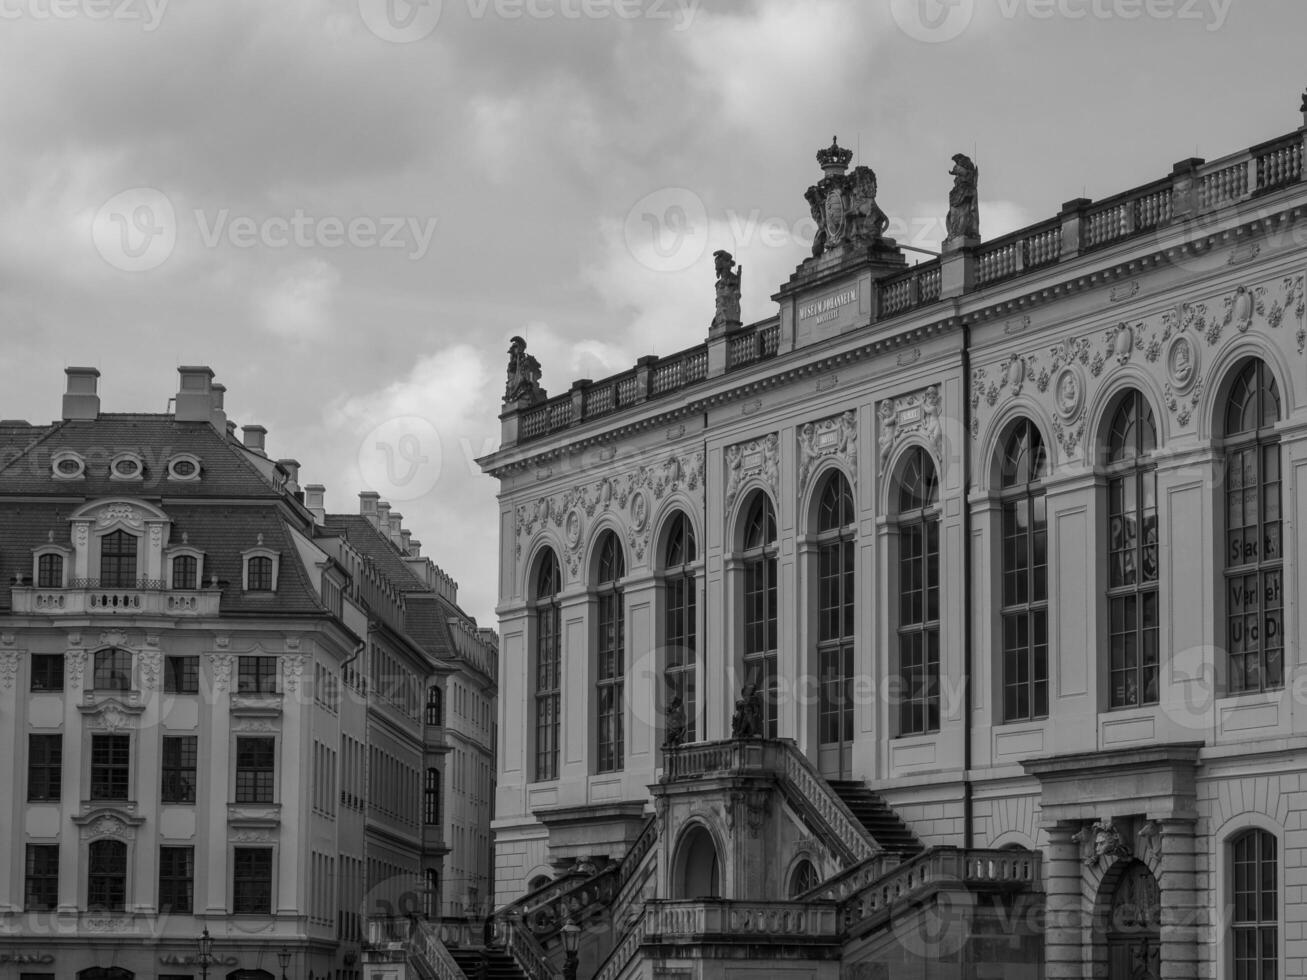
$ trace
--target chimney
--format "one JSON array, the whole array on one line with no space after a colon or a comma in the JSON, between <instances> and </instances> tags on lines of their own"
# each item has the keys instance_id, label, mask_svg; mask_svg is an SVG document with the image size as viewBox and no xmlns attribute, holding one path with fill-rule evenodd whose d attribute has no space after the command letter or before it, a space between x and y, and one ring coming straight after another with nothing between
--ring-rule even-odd
<instances>
[{"instance_id":1,"label":"chimney","mask_svg":"<svg viewBox=\"0 0 1307 980\"><path fill-rule=\"evenodd\" d=\"M266 457L265 445L267 429L263 426L255 424L242 427L243 443L246 448L259 455Z\"/></svg>"},{"instance_id":2,"label":"chimney","mask_svg":"<svg viewBox=\"0 0 1307 980\"><path fill-rule=\"evenodd\" d=\"M224 406L226 386L216 382L211 384L210 390L212 399L212 422L219 432L225 429L227 418Z\"/></svg>"},{"instance_id":3,"label":"chimney","mask_svg":"<svg viewBox=\"0 0 1307 980\"><path fill-rule=\"evenodd\" d=\"M208 366L182 366L177 369L180 375L179 390L176 398L175 417L178 422L215 422L212 386L214 373ZM219 431L222 423L218 423Z\"/></svg>"},{"instance_id":4,"label":"chimney","mask_svg":"<svg viewBox=\"0 0 1307 980\"><path fill-rule=\"evenodd\" d=\"M237 427L237 422L229 420L225 422L225 425L227 438L232 441L237 441L235 434Z\"/></svg>"},{"instance_id":5,"label":"chimney","mask_svg":"<svg viewBox=\"0 0 1307 980\"><path fill-rule=\"evenodd\" d=\"M390 530L389 535L392 542L397 548L401 548L401 532L403 516L400 512L392 512L389 516L389 524Z\"/></svg>"},{"instance_id":6,"label":"chimney","mask_svg":"<svg viewBox=\"0 0 1307 980\"><path fill-rule=\"evenodd\" d=\"M408 557L417 558L421 557L421 551L422 545L421 541L415 538L410 538L408 542L407 549Z\"/></svg>"},{"instance_id":7,"label":"chimney","mask_svg":"<svg viewBox=\"0 0 1307 980\"><path fill-rule=\"evenodd\" d=\"M367 519L375 528L378 524L378 508L379 494L374 491L364 491L359 493L360 506L359 514Z\"/></svg>"},{"instance_id":8,"label":"chimney","mask_svg":"<svg viewBox=\"0 0 1307 980\"><path fill-rule=\"evenodd\" d=\"M300 466L301 464L296 459L280 459L276 462L288 473L288 479L287 488L288 492L295 493L301 490L298 482Z\"/></svg>"},{"instance_id":9,"label":"chimney","mask_svg":"<svg viewBox=\"0 0 1307 980\"><path fill-rule=\"evenodd\" d=\"M390 536L390 505L388 501L380 500L377 505L377 521L376 526L380 533L388 539Z\"/></svg>"},{"instance_id":10,"label":"chimney","mask_svg":"<svg viewBox=\"0 0 1307 980\"><path fill-rule=\"evenodd\" d=\"M312 484L305 487L305 505L313 515L316 524L321 525L325 523L325 486L318 484Z\"/></svg>"},{"instance_id":11,"label":"chimney","mask_svg":"<svg viewBox=\"0 0 1307 980\"><path fill-rule=\"evenodd\" d=\"M63 399L63 420L94 420L99 416L100 402L97 389L100 373L98 369L91 367L69 367L65 369L67 386Z\"/></svg>"},{"instance_id":12,"label":"chimney","mask_svg":"<svg viewBox=\"0 0 1307 980\"><path fill-rule=\"evenodd\" d=\"M405 555L412 556L411 545L411 531L407 529L401 529L400 534L401 541L400 544L401 550Z\"/></svg>"}]
</instances>

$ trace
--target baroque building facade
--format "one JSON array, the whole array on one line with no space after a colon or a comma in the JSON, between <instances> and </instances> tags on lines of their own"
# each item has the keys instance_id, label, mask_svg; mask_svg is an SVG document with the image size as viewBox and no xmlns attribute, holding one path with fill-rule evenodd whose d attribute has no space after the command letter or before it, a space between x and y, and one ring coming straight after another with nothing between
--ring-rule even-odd
<instances>
[{"instance_id":1,"label":"baroque building facade","mask_svg":"<svg viewBox=\"0 0 1307 980\"><path fill-rule=\"evenodd\" d=\"M494 870L505 946L527 975L617 978L974 976L1275 978L1307 972L1307 848L1301 609L1307 596L1296 567L1307 541L1297 505L1307 491L1307 189L1302 168L1307 127L1216 161L1186 159L1159 180L1100 201L1072 200L1050 220L983 242L976 219L978 169L959 154L943 255L912 267L884 231L874 175L836 144L817 154L823 174L806 196L820 230L810 256L776 292L777 314L747 326L739 321L739 274L729 255L717 255L717 303L706 343L549 398L522 339L511 346L501 448L481 462L500 482L499 577L502 682ZM563 960L576 925L578 960Z\"/></svg>"},{"instance_id":2,"label":"baroque building facade","mask_svg":"<svg viewBox=\"0 0 1307 980\"><path fill-rule=\"evenodd\" d=\"M247 425L239 441L223 406L225 390L206 367L182 367L174 413L102 413L94 368L68 368L62 419L48 425L0 423L0 561L8 586L0 596L0 719L9 747L0 768L13 791L0 817L0 973L29 980L131 980L133 976L270 980L282 972L340 980L360 977L370 918L395 912L437 916L451 853L440 797L448 734L443 718L427 709L442 700L448 679L472 674L493 699L485 668L495 642L456 606L456 585L426 557L401 523L377 512L376 494L362 495L360 516L327 515L322 485L300 488L298 462L268 458L263 426ZM488 867L489 848L458 860Z\"/></svg>"}]
</instances>

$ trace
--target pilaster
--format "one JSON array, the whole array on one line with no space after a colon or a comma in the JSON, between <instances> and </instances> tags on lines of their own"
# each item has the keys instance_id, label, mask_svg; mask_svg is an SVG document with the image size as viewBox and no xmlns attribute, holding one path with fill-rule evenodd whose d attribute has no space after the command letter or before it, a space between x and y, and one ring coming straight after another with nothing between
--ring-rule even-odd
<instances>
[{"instance_id":1,"label":"pilaster","mask_svg":"<svg viewBox=\"0 0 1307 980\"><path fill-rule=\"evenodd\" d=\"M1197 888L1195 822L1191 819L1172 818L1161 820L1161 854L1157 874L1161 897L1161 980L1180 980L1197 976L1199 953L1199 937L1207 915L1205 903Z\"/></svg>"},{"instance_id":2,"label":"pilaster","mask_svg":"<svg viewBox=\"0 0 1307 980\"><path fill-rule=\"evenodd\" d=\"M1050 980L1082 980L1085 976L1082 943L1082 909L1080 848L1074 838L1081 828L1079 821L1059 821L1046 828L1048 843L1044 861L1046 905L1045 976Z\"/></svg>"}]
</instances>

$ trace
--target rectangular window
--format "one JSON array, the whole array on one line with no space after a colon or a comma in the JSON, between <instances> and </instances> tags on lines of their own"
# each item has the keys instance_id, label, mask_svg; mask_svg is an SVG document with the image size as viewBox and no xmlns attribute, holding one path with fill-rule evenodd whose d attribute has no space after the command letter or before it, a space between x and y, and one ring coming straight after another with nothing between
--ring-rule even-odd
<instances>
[{"instance_id":1,"label":"rectangular window","mask_svg":"<svg viewBox=\"0 0 1307 980\"><path fill-rule=\"evenodd\" d=\"M91 782L91 800L129 800L131 745L130 735L100 735L92 735Z\"/></svg>"},{"instance_id":2,"label":"rectangular window","mask_svg":"<svg viewBox=\"0 0 1307 980\"><path fill-rule=\"evenodd\" d=\"M58 844L27 844L26 849L24 907L25 911L49 911L55 909L58 903L59 851Z\"/></svg>"},{"instance_id":3,"label":"rectangular window","mask_svg":"<svg viewBox=\"0 0 1307 980\"><path fill-rule=\"evenodd\" d=\"M601 594L598 601L598 629L599 633L597 698L598 704L597 772L611 772L621 770L624 764L623 697L625 653L624 634L624 604L622 594L615 591Z\"/></svg>"},{"instance_id":4,"label":"rectangular window","mask_svg":"<svg viewBox=\"0 0 1307 980\"><path fill-rule=\"evenodd\" d=\"M1279 445L1252 446L1227 452L1227 627L1230 669L1229 682L1231 693L1275 689L1283 686L1284 604L1281 535L1281 482Z\"/></svg>"},{"instance_id":5,"label":"rectangular window","mask_svg":"<svg viewBox=\"0 0 1307 980\"><path fill-rule=\"evenodd\" d=\"M684 742L694 742L697 738L696 653L697 641L696 604L698 600L695 575L689 572L669 578L666 583L666 618L668 701L680 696L685 725Z\"/></svg>"},{"instance_id":6,"label":"rectangular window","mask_svg":"<svg viewBox=\"0 0 1307 980\"><path fill-rule=\"evenodd\" d=\"M274 803L275 754L275 737L238 737L236 751L236 803Z\"/></svg>"},{"instance_id":7,"label":"rectangular window","mask_svg":"<svg viewBox=\"0 0 1307 980\"><path fill-rule=\"evenodd\" d=\"M233 858L233 887L232 910L234 914L270 914L272 893L272 849L264 847L235 847Z\"/></svg>"},{"instance_id":8,"label":"rectangular window","mask_svg":"<svg viewBox=\"0 0 1307 980\"><path fill-rule=\"evenodd\" d=\"M94 656L93 688L98 691L106 690L123 691L132 690L132 655L129 651L116 648L97 651Z\"/></svg>"},{"instance_id":9,"label":"rectangular window","mask_svg":"<svg viewBox=\"0 0 1307 980\"><path fill-rule=\"evenodd\" d=\"M197 588L197 579L198 563L196 557L189 555L181 555L174 557L172 563L172 589L177 590L193 590Z\"/></svg>"},{"instance_id":10,"label":"rectangular window","mask_svg":"<svg viewBox=\"0 0 1307 980\"><path fill-rule=\"evenodd\" d=\"M929 517L901 527L899 538L900 603L899 614L899 735L913 735L938 731L940 711L939 584L938 518Z\"/></svg>"},{"instance_id":11,"label":"rectangular window","mask_svg":"<svg viewBox=\"0 0 1307 980\"><path fill-rule=\"evenodd\" d=\"M100 586L107 588L134 588L137 584L137 550L138 538L124 531L118 530L102 536L100 540L101 559L100 568Z\"/></svg>"},{"instance_id":12,"label":"rectangular window","mask_svg":"<svg viewBox=\"0 0 1307 980\"><path fill-rule=\"evenodd\" d=\"M1020 497L1005 501L1002 512L1003 609L1002 613L1003 649L1004 721L1008 722L1048 717L1047 565L1047 532L1046 499L1043 493L1029 493L1023 485Z\"/></svg>"},{"instance_id":13,"label":"rectangular window","mask_svg":"<svg viewBox=\"0 0 1307 980\"><path fill-rule=\"evenodd\" d=\"M194 804L196 799L198 736L164 736L162 746L163 750L161 799L162 803L185 804Z\"/></svg>"},{"instance_id":14,"label":"rectangular window","mask_svg":"<svg viewBox=\"0 0 1307 980\"><path fill-rule=\"evenodd\" d=\"M87 909L93 912L120 912L124 910L126 897L127 860L127 846L124 842L110 839L100 839L92 842L88 848Z\"/></svg>"},{"instance_id":15,"label":"rectangular window","mask_svg":"<svg viewBox=\"0 0 1307 980\"><path fill-rule=\"evenodd\" d=\"M237 689L238 693L248 693L277 694L277 669L278 661L276 657L260 656L240 656L238 666L238 680Z\"/></svg>"},{"instance_id":16,"label":"rectangular window","mask_svg":"<svg viewBox=\"0 0 1307 980\"><path fill-rule=\"evenodd\" d=\"M60 654L33 654L31 662L32 669L31 678L31 692L56 692L64 690L64 656Z\"/></svg>"},{"instance_id":17,"label":"rectangular window","mask_svg":"<svg viewBox=\"0 0 1307 980\"><path fill-rule=\"evenodd\" d=\"M28 802L54 802L61 800L62 754L62 734L31 734L28 740Z\"/></svg>"},{"instance_id":18,"label":"rectangular window","mask_svg":"<svg viewBox=\"0 0 1307 980\"><path fill-rule=\"evenodd\" d=\"M1108 490L1109 520L1109 632L1110 654L1109 672L1110 706L1116 708L1155 704L1159 701L1159 618L1157 585L1156 474L1152 469L1111 479Z\"/></svg>"},{"instance_id":19,"label":"rectangular window","mask_svg":"<svg viewBox=\"0 0 1307 980\"><path fill-rule=\"evenodd\" d=\"M744 665L747 682L755 685L762 697L763 711L763 735L768 738L775 738L778 732L777 679L777 621L778 603L776 577L777 563L775 557L766 555L762 557L748 559L745 565L744 606Z\"/></svg>"},{"instance_id":20,"label":"rectangular window","mask_svg":"<svg viewBox=\"0 0 1307 980\"><path fill-rule=\"evenodd\" d=\"M158 909L160 913L191 913L193 904L194 864L194 848L189 846L161 846L160 851Z\"/></svg>"},{"instance_id":21,"label":"rectangular window","mask_svg":"<svg viewBox=\"0 0 1307 980\"><path fill-rule=\"evenodd\" d=\"M166 693L195 694L199 693L199 656L166 656L164 664L164 685Z\"/></svg>"},{"instance_id":22,"label":"rectangular window","mask_svg":"<svg viewBox=\"0 0 1307 980\"><path fill-rule=\"evenodd\" d=\"M537 642L535 698L536 724L535 779L539 781L558 779L560 712L560 608L551 603L540 608L537 614Z\"/></svg>"},{"instance_id":23,"label":"rectangular window","mask_svg":"<svg viewBox=\"0 0 1307 980\"><path fill-rule=\"evenodd\" d=\"M819 739L822 744L847 744L853 741L853 701L854 569L855 545L851 537L821 544L818 554L818 656L820 673L819 720Z\"/></svg>"},{"instance_id":24,"label":"rectangular window","mask_svg":"<svg viewBox=\"0 0 1307 980\"><path fill-rule=\"evenodd\" d=\"M249 591L272 591L273 586L272 579L273 563L271 558L264 556L256 556L248 559L247 576Z\"/></svg>"},{"instance_id":25,"label":"rectangular window","mask_svg":"<svg viewBox=\"0 0 1307 980\"><path fill-rule=\"evenodd\" d=\"M45 554L38 558L37 588L63 588L63 557L56 554Z\"/></svg>"}]
</instances>

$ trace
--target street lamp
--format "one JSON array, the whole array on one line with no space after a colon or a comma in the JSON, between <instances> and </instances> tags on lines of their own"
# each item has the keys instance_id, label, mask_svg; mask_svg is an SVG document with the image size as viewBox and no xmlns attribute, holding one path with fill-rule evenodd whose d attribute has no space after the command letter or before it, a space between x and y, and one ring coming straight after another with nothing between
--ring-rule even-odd
<instances>
[{"instance_id":1,"label":"street lamp","mask_svg":"<svg viewBox=\"0 0 1307 980\"><path fill-rule=\"evenodd\" d=\"M562 939L565 952L564 976L565 980L577 980L578 956L579 939L581 930L569 914L565 923L561 928Z\"/></svg>"},{"instance_id":2,"label":"street lamp","mask_svg":"<svg viewBox=\"0 0 1307 980\"><path fill-rule=\"evenodd\" d=\"M287 980L287 971L292 955L290 951L284 946L278 951L277 956L281 970L281 980Z\"/></svg>"},{"instance_id":3,"label":"street lamp","mask_svg":"<svg viewBox=\"0 0 1307 980\"><path fill-rule=\"evenodd\" d=\"M197 941L197 962L201 969L202 980L207 980L208 969L213 960L212 949L213 941L206 926Z\"/></svg>"}]
</instances>

